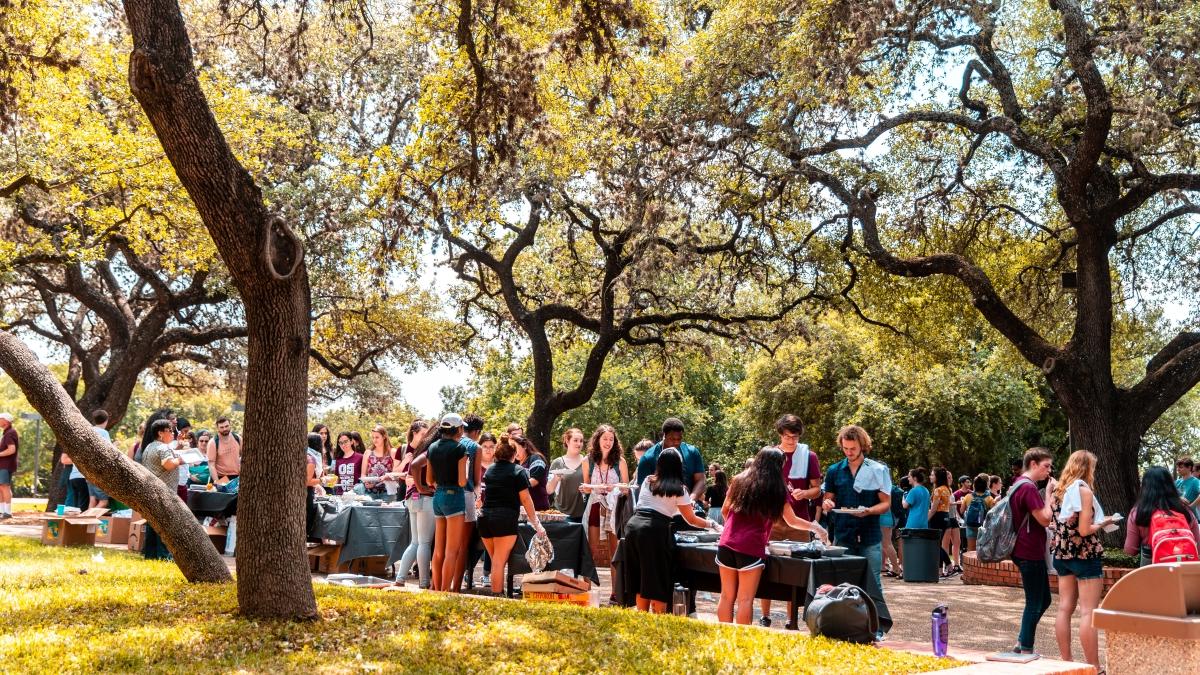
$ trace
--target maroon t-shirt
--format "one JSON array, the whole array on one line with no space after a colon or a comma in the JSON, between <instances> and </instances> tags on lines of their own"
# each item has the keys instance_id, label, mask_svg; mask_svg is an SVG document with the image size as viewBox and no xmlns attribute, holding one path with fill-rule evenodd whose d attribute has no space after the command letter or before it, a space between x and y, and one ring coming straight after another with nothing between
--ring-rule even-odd
<instances>
[{"instance_id":1,"label":"maroon t-shirt","mask_svg":"<svg viewBox=\"0 0 1200 675\"><path fill-rule=\"evenodd\" d=\"M339 457L334 460L334 472L338 478L337 493L340 494L351 491L358 480L361 473L361 468L364 457L359 452L355 452L349 457Z\"/></svg>"},{"instance_id":2,"label":"maroon t-shirt","mask_svg":"<svg viewBox=\"0 0 1200 675\"><path fill-rule=\"evenodd\" d=\"M806 520L812 520L811 500L805 499L794 499L791 493L792 489L810 489L810 480L815 479L819 482L822 477L818 458L815 452L801 448L792 453L784 453L785 457L782 471L788 488L787 500L796 516ZM808 462L806 478L802 479L789 479L794 455L804 451L808 456Z\"/></svg>"},{"instance_id":3,"label":"maroon t-shirt","mask_svg":"<svg viewBox=\"0 0 1200 675\"><path fill-rule=\"evenodd\" d=\"M19 450L19 440L17 431L11 426L3 432L3 436L0 439L0 449L8 448L11 445ZM0 469L6 469L13 473L17 470L18 462L18 452L15 452L11 455L0 457Z\"/></svg>"},{"instance_id":4,"label":"maroon t-shirt","mask_svg":"<svg viewBox=\"0 0 1200 675\"><path fill-rule=\"evenodd\" d=\"M1046 559L1047 539L1046 528L1041 525L1031 513L1045 507L1042 494L1034 483L1026 479L1021 481L1012 495L1009 502L1017 537L1011 557L1026 560L1042 560Z\"/></svg>"}]
</instances>

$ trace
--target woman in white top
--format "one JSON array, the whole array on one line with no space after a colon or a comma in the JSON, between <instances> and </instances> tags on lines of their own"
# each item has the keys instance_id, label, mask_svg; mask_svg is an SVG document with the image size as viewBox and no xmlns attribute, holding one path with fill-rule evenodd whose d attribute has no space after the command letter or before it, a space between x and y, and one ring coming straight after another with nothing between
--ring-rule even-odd
<instances>
[{"instance_id":1,"label":"woman in white top","mask_svg":"<svg viewBox=\"0 0 1200 675\"><path fill-rule=\"evenodd\" d=\"M673 556L674 540L671 528L672 518L678 514L687 522L697 527L706 528L715 526L712 521L703 519L695 514L690 497L684 487L682 457L677 450L670 448L662 451L658 458L655 473L645 479L640 489L635 512L626 525L624 542L628 587L637 591L636 604L638 610L664 614L673 592Z\"/></svg>"},{"instance_id":2,"label":"woman in white top","mask_svg":"<svg viewBox=\"0 0 1200 675\"><path fill-rule=\"evenodd\" d=\"M583 520L587 526L587 534L593 559L600 558L599 547L603 540L610 541L613 549L617 538L611 514L620 487L628 491L628 467L623 454L623 448L613 427L603 423L594 431L588 444L589 452L582 466L588 487L579 488L587 497Z\"/></svg>"}]
</instances>

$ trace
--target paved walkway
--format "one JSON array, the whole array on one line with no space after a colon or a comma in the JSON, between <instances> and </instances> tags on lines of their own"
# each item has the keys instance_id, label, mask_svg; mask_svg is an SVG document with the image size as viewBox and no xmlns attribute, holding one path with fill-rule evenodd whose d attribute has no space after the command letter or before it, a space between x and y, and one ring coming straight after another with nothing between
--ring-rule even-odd
<instances>
[{"instance_id":1,"label":"paved walkway","mask_svg":"<svg viewBox=\"0 0 1200 675\"><path fill-rule=\"evenodd\" d=\"M949 604L951 654L958 650L972 650L976 655L1006 650L1015 643L1023 607L1023 591L1017 588L965 585L957 578L933 584L910 583L884 578L884 590L895 624L886 642L920 651L930 651L930 611L939 604ZM1058 598L1055 594L1054 601L1039 625L1035 647L1048 658L1060 657L1054 635ZM0 535L40 537L41 528L31 513L0 524ZM700 620L715 621L717 594L701 592L697 598L697 613ZM786 603L776 602L772 608L772 630L784 631ZM1082 654L1078 639L1078 610L1072 618L1073 656L1081 662ZM602 598L610 594L609 569L600 569ZM1105 634L1100 632L1100 657L1103 664L1105 649ZM227 563L233 571L235 559L226 557ZM314 574L314 580L323 579L324 575ZM755 621L760 614L756 601Z\"/></svg>"}]
</instances>

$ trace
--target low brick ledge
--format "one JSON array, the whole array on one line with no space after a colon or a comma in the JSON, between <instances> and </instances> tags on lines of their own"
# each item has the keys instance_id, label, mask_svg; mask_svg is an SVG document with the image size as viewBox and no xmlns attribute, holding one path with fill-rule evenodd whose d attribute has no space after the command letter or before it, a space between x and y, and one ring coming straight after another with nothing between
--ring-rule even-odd
<instances>
[{"instance_id":1,"label":"low brick ledge","mask_svg":"<svg viewBox=\"0 0 1200 675\"><path fill-rule=\"evenodd\" d=\"M964 584L977 585L1004 586L1018 588L1022 587L1020 572L1014 563L1007 560L996 563L983 563L978 560L975 552L965 552L963 556L963 569L962 580ZM1126 574L1134 570L1131 568L1123 568L1103 567L1105 595L1116 582ZM1049 578L1052 592L1057 593L1057 575L1051 574Z\"/></svg>"}]
</instances>

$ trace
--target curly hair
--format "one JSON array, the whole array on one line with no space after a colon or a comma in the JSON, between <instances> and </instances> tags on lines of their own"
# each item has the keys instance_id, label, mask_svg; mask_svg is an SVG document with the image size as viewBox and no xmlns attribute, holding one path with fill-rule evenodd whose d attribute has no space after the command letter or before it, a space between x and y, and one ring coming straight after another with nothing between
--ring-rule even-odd
<instances>
[{"instance_id":1,"label":"curly hair","mask_svg":"<svg viewBox=\"0 0 1200 675\"><path fill-rule=\"evenodd\" d=\"M614 428L607 424L600 424L593 433L588 443L589 450L588 459L591 466L596 467L604 463L611 467L618 467L624 452L619 436ZM614 442L606 457L603 456L600 441L604 433L613 433Z\"/></svg>"}]
</instances>

